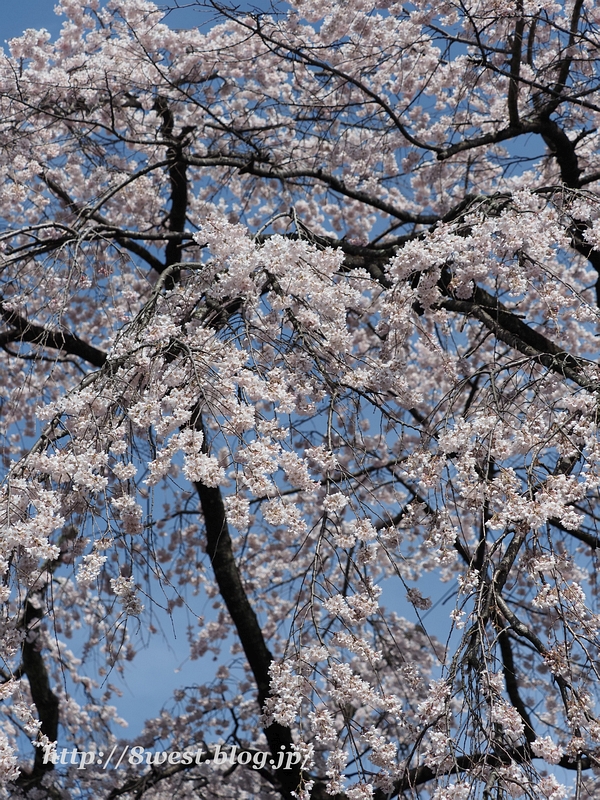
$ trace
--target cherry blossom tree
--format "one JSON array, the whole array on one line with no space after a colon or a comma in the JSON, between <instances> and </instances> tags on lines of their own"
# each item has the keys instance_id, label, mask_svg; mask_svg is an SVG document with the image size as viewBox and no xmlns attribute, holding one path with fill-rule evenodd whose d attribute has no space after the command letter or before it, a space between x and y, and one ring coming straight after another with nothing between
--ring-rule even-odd
<instances>
[{"instance_id":1,"label":"cherry blossom tree","mask_svg":"<svg viewBox=\"0 0 600 800\"><path fill-rule=\"evenodd\" d=\"M600 8L591 0L413 0L293 0L265 11L204 5L198 29L184 30L149 0L60 0L61 34L30 30L9 42L0 62L2 459L4 477L0 502L0 768L6 797L41 798L394 798L583 798L600 789L598 546L600 455L598 436L600 285ZM179 608L190 614L186 653L197 665L197 683L180 688L138 737L125 738L115 708L117 675L149 668L138 642L169 634L168 616Z\"/></svg>"}]
</instances>

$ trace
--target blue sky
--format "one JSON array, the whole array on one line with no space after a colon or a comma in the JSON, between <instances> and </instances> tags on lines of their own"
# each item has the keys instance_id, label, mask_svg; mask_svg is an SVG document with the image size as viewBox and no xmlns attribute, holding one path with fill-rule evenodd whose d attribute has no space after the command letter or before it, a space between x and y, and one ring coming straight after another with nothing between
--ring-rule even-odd
<instances>
[{"instance_id":1,"label":"blue sky","mask_svg":"<svg viewBox=\"0 0 600 800\"><path fill-rule=\"evenodd\" d=\"M3 3L2 14L0 18L0 39L2 43L6 40L18 35L28 28L47 28L53 35L59 32L62 19L53 12L57 0L18 0L18 2L11 1Z\"/></svg>"},{"instance_id":2,"label":"blue sky","mask_svg":"<svg viewBox=\"0 0 600 800\"><path fill-rule=\"evenodd\" d=\"M0 44L4 44L5 40L18 36L27 28L46 28L54 36L58 34L64 17L58 16L53 12L58 0L4 0L0 17ZM173 27L180 28L192 27L199 24L202 18L202 13L197 9L189 7L175 10L169 14L169 22ZM159 7L165 7L168 3L158 2ZM180 4L190 6L191 3L186 2Z\"/></svg>"}]
</instances>

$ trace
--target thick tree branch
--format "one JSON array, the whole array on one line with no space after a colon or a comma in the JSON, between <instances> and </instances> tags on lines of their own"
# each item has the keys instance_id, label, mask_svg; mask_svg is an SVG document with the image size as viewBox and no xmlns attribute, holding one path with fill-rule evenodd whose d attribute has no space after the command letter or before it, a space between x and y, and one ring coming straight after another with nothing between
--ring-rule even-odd
<instances>
[{"instance_id":1,"label":"thick tree branch","mask_svg":"<svg viewBox=\"0 0 600 800\"><path fill-rule=\"evenodd\" d=\"M41 733L47 736L50 742L55 742L58 737L59 709L59 702L57 697L51 689L47 670L41 652L38 624L43 616L43 610L27 599L22 626L27 634L22 646L22 672L27 676L33 702L36 708L41 725ZM23 772L18 782L24 785L36 784L47 771L52 770L54 766L52 762L44 763L44 749L36 746L32 773Z\"/></svg>"},{"instance_id":2,"label":"thick tree branch","mask_svg":"<svg viewBox=\"0 0 600 800\"><path fill-rule=\"evenodd\" d=\"M548 368L552 371L569 379L588 391L598 391L598 382L586 377L587 362L564 351L548 338L536 331L503 306L501 302L477 286L470 300L446 299L439 303L438 307L476 318L501 341Z\"/></svg>"},{"instance_id":3,"label":"thick tree branch","mask_svg":"<svg viewBox=\"0 0 600 800\"><path fill-rule=\"evenodd\" d=\"M233 621L245 655L254 676L258 690L258 702L262 710L270 691L269 667L274 659L266 645L259 622L246 594L234 556L222 497L219 487L209 487L199 482L194 483L199 498L206 526L207 553L211 561L216 581L228 611ZM277 722L264 729L271 753L276 756L282 748L290 750L293 744L291 731ZM299 771L295 768L287 771L281 770L279 776L285 798L290 796L299 784Z\"/></svg>"},{"instance_id":4,"label":"thick tree branch","mask_svg":"<svg viewBox=\"0 0 600 800\"><path fill-rule=\"evenodd\" d=\"M183 232L185 227L188 199L187 163L183 154L185 139L188 131L184 129L178 136L174 136L174 117L167 101L160 97L155 102L155 109L162 119L161 132L165 139L171 142L167 150L168 168L171 192L171 205L168 218L168 227L170 232ZM181 261L182 247L182 240L168 239L165 254L165 269ZM175 272L169 278L167 288L172 288L179 279L179 273Z\"/></svg>"},{"instance_id":5,"label":"thick tree branch","mask_svg":"<svg viewBox=\"0 0 600 800\"><path fill-rule=\"evenodd\" d=\"M447 147L440 151L437 155L438 160L446 160L459 153L493 144L497 144L527 133L539 133L539 123L536 121L522 121L517 125L510 125L497 131L463 140Z\"/></svg>"},{"instance_id":6,"label":"thick tree branch","mask_svg":"<svg viewBox=\"0 0 600 800\"><path fill-rule=\"evenodd\" d=\"M21 341L47 348L55 349L78 357L97 367L101 367L105 363L107 356L103 351L87 343L75 335L61 331L50 331L43 327L30 322L20 315L5 307L5 301L0 300L0 316L12 329L0 335L0 346L10 342Z\"/></svg>"},{"instance_id":7,"label":"thick tree branch","mask_svg":"<svg viewBox=\"0 0 600 800\"><path fill-rule=\"evenodd\" d=\"M571 141L565 132L556 121L552 120L547 116L543 116L539 131L559 166L562 180L567 187L574 189L580 188L580 177L581 173L575 148L575 143Z\"/></svg>"},{"instance_id":8,"label":"thick tree branch","mask_svg":"<svg viewBox=\"0 0 600 800\"><path fill-rule=\"evenodd\" d=\"M235 627L258 690L257 700L261 710L270 694L270 680L269 669L273 661L273 657L266 644L260 625L246 593L235 559L220 487L210 487L197 480L194 485L199 498L206 529L206 548L220 593ZM282 749L291 750L293 741L290 729L274 722L263 730L274 758ZM297 789L300 779L298 767L287 770L279 770L278 775L284 797L291 799L291 793ZM192 417L191 425L204 433L199 408ZM204 451L208 451L204 437Z\"/></svg>"},{"instance_id":9,"label":"thick tree branch","mask_svg":"<svg viewBox=\"0 0 600 800\"><path fill-rule=\"evenodd\" d=\"M548 523L576 539L587 545L594 550L600 548L600 537L577 528L575 529L566 527L558 519L550 519Z\"/></svg>"},{"instance_id":10,"label":"thick tree branch","mask_svg":"<svg viewBox=\"0 0 600 800\"><path fill-rule=\"evenodd\" d=\"M507 765L513 762L521 763L535 757L530 755L528 747L521 747L498 754L494 753L477 753L456 757L452 765L437 771L425 765L418 766L408 771L401 780L396 783L391 793L386 793L381 790L377 790L374 796L376 800L387 800L443 776L457 774L483 767L490 767ZM568 756L563 756L558 765L569 770L578 770L578 764ZM581 759L581 768L585 770L591 769L591 759L585 755Z\"/></svg>"}]
</instances>

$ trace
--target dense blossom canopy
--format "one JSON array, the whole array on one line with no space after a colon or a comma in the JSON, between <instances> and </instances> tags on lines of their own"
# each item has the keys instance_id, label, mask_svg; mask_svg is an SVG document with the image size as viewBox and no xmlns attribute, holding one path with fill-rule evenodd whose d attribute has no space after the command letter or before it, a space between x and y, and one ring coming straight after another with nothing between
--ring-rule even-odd
<instances>
[{"instance_id":1,"label":"dense blossom canopy","mask_svg":"<svg viewBox=\"0 0 600 800\"><path fill-rule=\"evenodd\" d=\"M594 0L290 0L265 12L204 5L196 29L184 30L149 0L60 0L60 36L32 29L10 42L0 60L0 317L2 490L0 496L0 773L7 796L36 798L301 798L307 800L415 797L443 800L582 797L599 791L600 727L597 564L600 472L598 336L600 332L600 9ZM179 607L190 615L186 655L197 663L197 682L177 690L139 737L127 740L116 719L114 675L147 666L138 643L170 633L168 615ZM127 748L194 754L189 758L106 767L102 756ZM54 745L99 757L53 764ZM238 763L214 764L218 747L247 753Z\"/></svg>"}]
</instances>

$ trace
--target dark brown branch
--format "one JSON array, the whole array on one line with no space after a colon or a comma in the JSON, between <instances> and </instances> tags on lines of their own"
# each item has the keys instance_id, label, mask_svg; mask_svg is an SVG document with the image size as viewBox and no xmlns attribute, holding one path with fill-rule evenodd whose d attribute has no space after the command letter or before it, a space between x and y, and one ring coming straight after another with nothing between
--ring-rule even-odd
<instances>
[{"instance_id":1,"label":"dark brown branch","mask_svg":"<svg viewBox=\"0 0 600 800\"><path fill-rule=\"evenodd\" d=\"M418 766L408 771L394 786L393 791L389 794L378 789L374 796L376 800L385 800L434 780L440 776L457 774L483 766L492 767L506 765L514 761L518 763L526 762L535 757L529 755L528 748L520 747L500 754L480 753L460 756L454 759L454 763L450 767L436 771L425 765ZM578 764L568 756L563 756L559 763L562 768L572 770L578 770ZM585 770L591 769L591 759L585 754L581 759L581 768Z\"/></svg>"},{"instance_id":2,"label":"dark brown branch","mask_svg":"<svg viewBox=\"0 0 600 800\"><path fill-rule=\"evenodd\" d=\"M22 672L26 675L29 682L32 699L37 711L41 726L41 733L47 736L50 742L56 742L58 737L59 709L59 700L50 687L49 676L41 652L38 625L43 616L43 611L27 599L22 626L27 634L22 646ZM26 785L36 784L46 771L52 770L54 766L52 762L44 763L44 749L36 746L33 770L30 774L24 771L17 782Z\"/></svg>"},{"instance_id":3,"label":"dark brown branch","mask_svg":"<svg viewBox=\"0 0 600 800\"><path fill-rule=\"evenodd\" d=\"M560 375L569 379L588 391L597 391L598 386L597 382L586 377L584 367L587 362L571 355L560 348L553 342L533 329L508 310L498 301L478 286L470 300L458 300L453 298L442 301L438 306L442 308L476 318L501 341Z\"/></svg>"},{"instance_id":4,"label":"dark brown branch","mask_svg":"<svg viewBox=\"0 0 600 800\"><path fill-rule=\"evenodd\" d=\"M520 122L518 104L518 98L520 83L520 67L523 37L525 20L523 16L522 1L518 5L520 15L517 21L513 38L513 42L510 65L510 77L507 100L509 115L509 123L512 128L519 128Z\"/></svg>"},{"instance_id":5,"label":"dark brown branch","mask_svg":"<svg viewBox=\"0 0 600 800\"><path fill-rule=\"evenodd\" d=\"M593 183L600 180L600 172L593 172L588 175L584 176L580 179L580 186L589 185L587 184Z\"/></svg>"},{"instance_id":6,"label":"dark brown branch","mask_svg":"<svg viewBox=\"0 0 600 800\"><path fill-rule=\"evenodd\" d=\"M84 219L89 218L104 225L114 228L103 216L98 213L84 207L80 207L58 183L43 173L39 177L45 184L58 198L62 200L72 213L79 219ZM153 269L160 274L164 269L163 263L145 248L127 237L116 233L113 238L120 244L128 250L141 258Z\"/></svg>"},{"instance_id":7,"label":"dark brown branch","mask_svg":"<svg viewBox=\"0 0 600 800\"><path fill-rule=\"evenodd\" d=\"M161 133L165 139L172 142L167 149L168 169L171 192L171 205L168 217L168 227L170 232L184 232L188 203L187 163L184 158L183 151L186 136L188 131L184 129L178 136L174 136L174 117L167 101L160 97L155 102L155 109L162 119ZM175 239L168 239L166 248L164 269L181 261L182 247L182 241ZM177 271L170 276L166 286L170 290L180 278Z\"/></svg>"},{"instance_id":8,"label":"dark brown branch","mask_svg":"<svg viewBox=\"0 0 600 800\"><path fill-rule=\"evenodd\" d=\"M502 596L498 593L494 599L499 610L509 623L512 630L520 636L526 639L533 645L540 655L546 656L548 651L546 647L535 633L518 618L511 610ZM559 685L566 685L566 683L560 675L555 675L555 679Z\"/></svg>"},{"instance_id":9,"label":"dark brown branch","mask_svg":"<svg viewBox=\"0 0 600 800\"><path fill-rule=\"evenodd\" d=\"M561 173L561 178L567 187L576 189L580 187L580 179L581 171L579 167L575 147L575 143L571 141L563 129L555 121L545 117L540 127L540 132L544 141L550 150L559 166Z\"/></svg>"},{"instance_id":10,"label":"dark brown branch","mask_svg":"<svg viewBox=\"0 0 600 800\"><path fill-rule=\"evenodd\" d=\"M594 550L600 548L600 537L577 528L576 529L568 528L562 524L559 520L555 518L548 520L549 524L587 545Z\"/></svg>"},{"instance_id":11,"label":"dark brown branch","mask_svg":"<svg viewBox=\"0 0 600 800\"><path fill-rule=\"evenodd\" d=\"M487 145L499 143L516 137L526 133L539 133L539 122L521 122L516 126L510 125L497 131L457 142L441 150L437 155L438 160L446 160L456 154L462 152L478 148Z\"/></svg>"},{"instance_id":12,"label":"dark brown branch","mask_svg":"<svg viewBox=\"0 0 600 800\"><path fill-rule=\"evenodd\" d=\"M239 156L209 156L205 157L189 156L186 161L191 165L201 167L228 166L236 168L256 177L260 177L273 180L285 181L297 178L304 178L313 179L324 184L337 193L349 198L357 200L367 205L380 210L403 222L426 225L434 225L439 219L438 215L428 214L410 214L399 209L395 206L363 191L351 188L338 178L320 169L284 169L273 166L263 166L255 159L250 159Z\"/></svg>"},{"instance_id":13,"label":"dark brown branch","mask_svg":"<svg viewBox=\"0 0 600 800\"><path fill-rule=\"evenodd\" d=\"M75 335L61 331L50 331L43 327L30 322L20 315L4 306L4 301L0 300L0 316L12 329L0 335L0 346L10 342L21 341L40 346L55 349L79 357L97 367L101 367L106 361L106 353L84 341Z\"/></svg>"},{"instance_id":14,"label":"dark brown branch","mask_svg":"<svg viewBox=\"0 0 600 800\"><path fill-rule=\"evenodd\" d=\"M525 528L515 533L508 545L499 565L494 572L492 583L493 592L500 594L505 584L513 565L529 531Z\"/></svg>"},{"instance_id":15,"label":"dark brown branch","mask_svg":"<svg viewBox=\"0 0 600 800\"><path fill-rule=\"evenodd\" d=\"M126 236L116 233L114 236L115 241L121 245L127 250L143 259L153 270L159 274L163 272L165 267L163 263L145 248Z\"/></svg>"},{"instance_id":16,"label":"dark brown branch","mask_svg":"<svg viewBox=\"0 0 600 800\"><path fill-rule=\"evenodd\" d=\"M270 694L270 680L269 669L273 661L273 657L266 644L261 627L249 600L235 559L220 487L210 487L198 481L194 485L199 498L206 529L206 550L211 562L218 588L233 622L258 689L257 699L261 710ZM290 729L276 722L263 729L271 752L275 757L282 749L291 750L293 741ZM282 789L282 795L290 800L300 781L300 770L295 767L289 770L280 770L278 776ZM196 410L191 423L198 430L203 430L200 411ZM205 436L203 449L207 452Z\"/></svg>"},{"instance_id":17,"label":"dark brown branch","mask_svg":"<svg viewBox=\"0 0 600 800\"><path fill-rule=\"evenodd\" d=\"M236 628L242 647L255 679L258 690L258 702L262 710L270 692L269 668L274 659L268 649L257 618L246 594L234 556L222 496L219 487L210 487L196 481L195 487L198 494L205 522L207 543L206 547L220 593ZM290 729L274 722L264 730L271 752L275 756L281 749L290 750L293 743ZM291 792L298 788L299 771L295 769L287 771L281 770L279 777L286 797L291 797Z\"/></svg>"}]
</instances>

